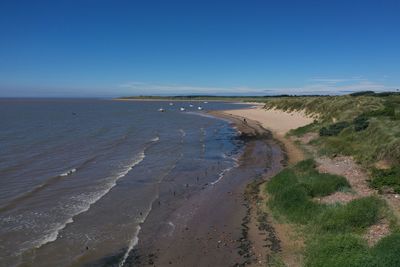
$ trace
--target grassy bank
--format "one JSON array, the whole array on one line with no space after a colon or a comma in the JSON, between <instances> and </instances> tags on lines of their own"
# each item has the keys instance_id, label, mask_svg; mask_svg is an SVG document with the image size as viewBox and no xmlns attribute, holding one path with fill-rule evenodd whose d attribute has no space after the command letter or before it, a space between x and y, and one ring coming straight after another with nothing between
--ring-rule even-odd
<instances>
[{"instance_id":1,"label":"grassy bank","mask_svg":"<svg viewBox=\"0 0 400 267\"><path fill-rule=\"evenodd\" d=\"M267 184L265 188L266 193L269 197L268 205L275 215L300 228L304 234L306 242L304 265L309 266L400 266L400 237L393 221L392 225L394 233L382 239L374 247L368 247L363 235L369 227L375 224L381 219L393 220L384 201L375 196L360 198L345 204L323 204L317 201L314 197L323 197L340 190L351 190L345 178L340 176L319 173L315 168L315 162L310 159L301 162L292 167L287 168L271 179Z\"/></svg>"},{"instance_id":2,"label":"grassy bank","mask_svg":"<svg viewBox=\"0 0 400 267\"><path fill-rule=\"evenodd\" d=\"M400 147L400 94L396 93L390 94L375 94L370 92L343 96L274 98L266 101L266 109L276 108L288 111L302 110L316 118L313 124L291 131L290 135L302 136L308 133L316 133L319 137L311 143L319 148L319 153L330 156L343 155L353 156L363 166L370 170L371 176L371 185L377 189L386 191L389 189L400 194Z\"/></svg>"}]
</instances>

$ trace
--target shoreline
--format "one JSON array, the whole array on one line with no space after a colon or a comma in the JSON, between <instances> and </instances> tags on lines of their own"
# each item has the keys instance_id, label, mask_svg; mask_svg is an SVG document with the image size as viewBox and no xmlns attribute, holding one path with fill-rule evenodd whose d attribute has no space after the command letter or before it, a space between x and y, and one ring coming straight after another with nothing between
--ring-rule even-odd
<instances>
[{"instance_id":1,"label":"shoreline","mask_svg":"<svg viewBox=\"0 0 400 267\"><path fill-rule=\"evenodd\" d=\"M304 159L304 152L293 143L290 139L286 138L286 134L293 129L304 126L313 122L314 118L307 116L302 112L289 112L273 109L268 110L258 105L250 108L229 110L221 111L226 115L248 120L253 120L259 123L263 127L272 132L273 138L283 144L284 150L287 155L289 164L294 164Z\"/></svg>"},{"instance_id":2,"label":"shoreline","mask_svg":"<svg viewBox=\"0 0 400 267\"><path fill-rule=\"evenodd\" d=\"M265 128L265 121L255 119L246 112L261 114L265 111L259 105L248 108L231 110L213 111L205 113L214 117L228 121L238 132L238 138L245 143L237 165L215 184L205 184L202 189L191 194L177 198L170 203L156 205L147 218L145 223L140 225L141 230L138 236L139 242L128 255L114 254L97 262L119 262L123 255L124 266L228 266L240 266L245 265L254 266L265 265L281 248L279 236L275 231L273 224L260 218L269 218L270 214L259 208L260 199L259 194L260 186L275 175L290 162L293 151L281 139L276 137L275 125L269 125ZM284 134L279 137L284 138Z\"/></svg>"},{"instance_id":3,"label":"shoreline","mask_svg":"<svg viewBox=\"0 0 400 267\"><path fill-rule=\"evenodd\" d=\"M266 205L267 200L263 190L266 182L278 173L262 178L249 183L246 188L245 195L247 206L247 213L243 220L246 224L246 229L248 246L251 247L252 254L257 259L249 266L258 266L276 261L281 262L283 255L285 264L292 266L297 266L301 260L301 255L303 240L299 238L291 227L276 220L271 214L271 210ZM305 158L304 151L294 143L294 141L286 136L289 131L306 125L313 122L315 120L307 116L302 112L287 112L279 110L266 110L257 105L249 108L232 110L216 111L224 117L228 119L234 117L236 120L245 121L253 120L261 126L271 132L273 138L280 146L284 157L282 167L282 169L295 164Z\"/></svg>"},{"instance_id":4,"label":"shoreline","mask_svg":"<svg viewBox=\"0 0 400 267\"><path fill-rule=\"evenodd\" d=\"M249 214L251 210L251 204L245 192L249 183L266 179L272 176L282 169L285 158L280 146L272 137L271 133L255 121L251 120L245 123L242 119L224 114L218 111L212 111L210 115L229 121L234 128L239 132L238 138L244 141L244 147L237 166L215 185L207 185L200 191L190 196L173 208L165 207L170 210L167 214L158 207L150 214L139 235L139 243L126 260L126 265L159 266L171 265L176 266L219 266L251 264L261 261L265 263L264 259L257 255L251 245L254 241L249 241L249 236L258 236L264 246L267 242L264 235L260 234L249 233Z\"/></svg>"}]
</instances>

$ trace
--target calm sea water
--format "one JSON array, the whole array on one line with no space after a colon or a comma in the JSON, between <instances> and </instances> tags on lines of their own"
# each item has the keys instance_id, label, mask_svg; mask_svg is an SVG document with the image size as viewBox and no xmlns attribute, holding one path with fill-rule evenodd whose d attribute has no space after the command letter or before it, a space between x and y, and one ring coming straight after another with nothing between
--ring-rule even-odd
<instances>
[{"instance_id":1,"label":"calm sea water","mask_svg":"<svg viewBox=\"0 0 400 267\"><path fill-rule=\"evenodd\" d=\"M31 266L61 266L80 265L108 255L116 251L122 251L126 256L138 241L137 236L152 206L187 193L218 182L226 172L235 167L240 142L235 139L236 131L230 127L228 122L208 116L195 108L200 104L206 110L237 108L237 105L224 103L200 103L176 102L172 106L167 102L121 102L106 100L91 100L1 99L0 104L0 266L16 266L21 264ZM161 106L168 111L163 113L157 111ZM185 107L188 111L180 112L179 107Z\"/></svg>"}]
</instances>

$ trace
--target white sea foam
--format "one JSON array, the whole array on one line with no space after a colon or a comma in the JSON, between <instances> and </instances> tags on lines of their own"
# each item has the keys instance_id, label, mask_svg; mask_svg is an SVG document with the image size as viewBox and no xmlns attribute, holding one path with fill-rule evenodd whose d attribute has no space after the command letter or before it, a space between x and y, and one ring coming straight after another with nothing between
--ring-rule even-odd
<instances>
[{"instance_id":1,"label":"white sea foam","mask_svg":"<svg viewBox=\"0 0 400 267\"><path fill-rule=\"evenodd\" d=\"M156 142L160 140L160 138L158 136L152 139L151 138L151 142Z\"/></svg>"},{"instance_id":2,"label":"white sea foam","mask_svg":"<svg viewBox=\"0 0 400 267\"><path fill-rule=\"evenodd\" d=\"M174 232L176 227L174 223L170 221L169 220L168 224L171 228L171 230L168 235L171 236L172 236Z\"/></svg>"},{"instance_id":3,"label":"white sea foam","mask_svg":"<svg viewBox=\"0 0 400 267\"><path fill-rule=\"evenodd\" d=\"M152 209L152 207L155 202L159 197L159 193L157 192L153 199L150 203L150 205L143 217L140 220L132 239L130 241L128 245L127 251L125 253L121 261L118 266L121 267L124 265L130 253L138 243L139 241L138 235L139 235L141 229L140 225L144 223L150 213ZM160 184L164 178L168 176L168 175L176 166L176 164L175 164L171 166L171 167L162 177L158 182ZM171 235L175 229L175 225L171 222L168 222L172 229ZM180 131L182 132L183 136L187 134L181 129ZM181 153L179 158L180 158L184 155Z\"/></svg>"},{"instance_id":4,"label":"white sea foam","mask_svg":"<svg viewBox=\"0 0 400 267\"><path fill-rule=\"evenodd\" d=\"M234 168L238 167L239 166L238 159L234 158L232 158L234 161L234 165L231 167L229 167L223 170L219 173L218 178L214 181L209 184L214 185L221 181L222 179L225 175L225 174Z\"/></svg>"},{"instance_id":5,"label":"white sea foam","mask_svg":"<svg viewBox=\"0 0 400 267\"><path fill-rule=\"evenodd\" d=\"M139 221L132 239L130 241L128 245L128 247L123 257L118 266L121 267L124 265L130 253L138 243L139 241L138 235L139 235L141 228L141 226L139 225L143 224L150 213L151 212L153 203L159 198L158 193L151 202L149 207L144 215Z\"/></svg>"},{"instance_id":6,"label":"white sea foam","mask_svg":"<svg viewBox=\"0 0 400 267\"><path fill-rule=\"evenodd\" d=\"M47 234L41 239L37 241L36 242L35 248L38 248L44 245L45 244L55 241L58 237L60 231L64 229L68 224L73 222L73 220L74 219L70 218L64 223L58 224L53 230L53 231Z\"/></svg>"},{"instance_id":7,"label":"white sea foam","mask_svg":"<svg viewBox=\"0 0 400 267\"><path fill-rule=\"evenodd\" d=\"M186 136L186 132L182 129L179 129L179 133L180 132L182 137L185 137Z\"/></svg>"},{"instance_id":8,"label":"white sea foam","mask_svg":"<svg viewBox=\"0 0 400 267\"><path fill-rule=\"evenodd\" d=\"M80 205L78 210L73 214L71 218L67 219L64 223L58 225L54 228L52 232L44 236L44 238L40 239L34 247L38 248L48 243L52 242L56 240L58 236L60 231L65 228L68 224L73 222L74 217L89 210L91 206L98 201L109 192L112 188L116 186L118 180L127 175L133 168L144 160L145 156L145 152L143 150L133 158L133 159L129 164L125 166L125 168L114 176L111 177L107 187L100 191L93 194L86 194L79 196L75 197L75 201L77 199L81 201L82 204Z\"/></svg>"},{"instance_id":9,"label":"white sea foam","mask_svg":"<svg viewBox=\"0 0 400 267\"><path fill-rule=\"evenodd\" d=\"M225 169L220 173L219 174L217 180L214 181L209 184L214 185L221 181L221 180L227 172L231 170L234 167L230 167L226 169Z\"/></svg>"},{"instance_id":10,"label":"white sea foam","mask_svg":"<svg viewBox=\"0 0 400 267\"><path fill-rule=\"evenodd\" d=\"M133 248L137 245L139 240L138 235L141 229L140 225L138 225L135 232L134 236L131 240L128 246L128 248L123 257L121 261L118 266L121 267L125 264L126 259L128 258L129 254Z\"/></svg>"},{"instance_id":11,"label":"white sea foam","mask_svg":"<svg viewBox=\"0 0 400 267\"><path fill-rule=\"evenodd\" d=\"M76 169L74 168L70 170L69 170L66 172L59 175L60 176L62 177L70 175L76 172Z\"/></svg>"}]
</instances>

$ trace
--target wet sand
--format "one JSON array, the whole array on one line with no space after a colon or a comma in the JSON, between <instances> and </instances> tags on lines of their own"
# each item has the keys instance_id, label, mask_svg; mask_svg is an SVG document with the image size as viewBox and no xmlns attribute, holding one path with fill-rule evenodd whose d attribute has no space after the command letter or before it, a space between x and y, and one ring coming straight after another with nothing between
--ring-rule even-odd
<instances>
[{"instance_id":1,"label":"wet sand","mask_svg":"<svg viewBox=\"0 0 400 267\"><path fill-rule=\"evenodd\" d=\"M272 139L271 133L263 128L259 123L248 119L246 123L242 118L212 111L211 115L216 116L230 120L240 133L240 138L245 141L245 146L237 167L226 173L224 177L217 183L213 185L207 184L203 185L203 189L194 193L178 197L174 203L163 204L162 201L153 209L142 228L139 237L139 243L126 260L126 266L238 266L255 261L250 252L251 243L248 239L248 224L249 204L244 195L246 185L257 179L266 180L281 169L284 158L280 145Z\"/></svg>"}]
</instances>

